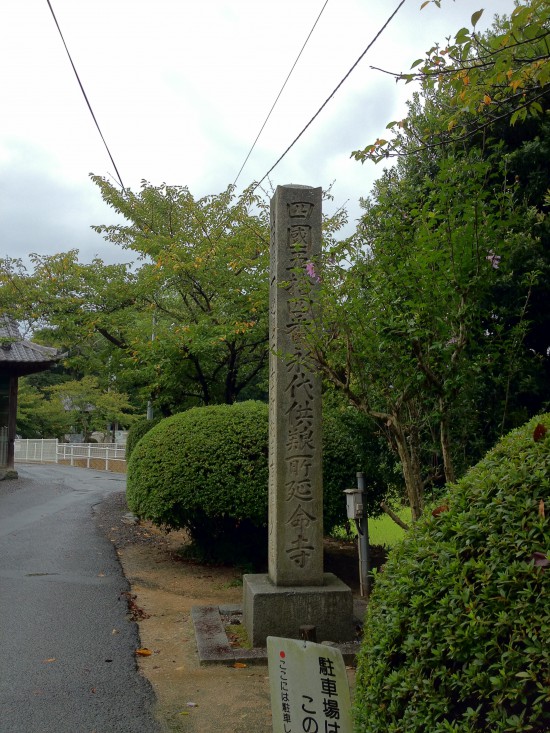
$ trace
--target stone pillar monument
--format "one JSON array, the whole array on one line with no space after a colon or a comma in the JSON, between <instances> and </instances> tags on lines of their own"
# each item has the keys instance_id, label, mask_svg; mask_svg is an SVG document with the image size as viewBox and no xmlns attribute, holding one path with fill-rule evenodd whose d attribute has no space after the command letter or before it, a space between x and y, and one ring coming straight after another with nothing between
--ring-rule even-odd
<instances>
[{"instance_id":1,"label":"stone pillar monument","mask_svg":"<svg viewBox=\"0 0 550 733\"><path fill-rule=\"evenodd\" d=\"M321 380L312 367L303 337L303 330L315 307L315 293L319 280L317 259L321 251L322 192L320 188L289 185L278 187L271 202L270 293L269 458L269 571L267 575L245 575L243 579L244 591L244 623L254 647L264 645L268 635L298 638L300 625L316 626L318 640L346 641L352 638L352 591L333 575L323 572L322 431L321 426Z\"/></svg>"},{"instance_id":2,"label":"stone pillar monument","mask_svg":"<svg viewBox=\"0 0 550 733\"><path fill-rule=\"evenodd\" d=\"M312 371L302 337L303 326L311 318L318 276L315 269L321 250L321 188L279 187L271 203L271 219L272 233L270 268L270 360L269 391L269 579L277 586L323 585L322 433L321 418L321 378Z\"/></svg>"}]
</instances>

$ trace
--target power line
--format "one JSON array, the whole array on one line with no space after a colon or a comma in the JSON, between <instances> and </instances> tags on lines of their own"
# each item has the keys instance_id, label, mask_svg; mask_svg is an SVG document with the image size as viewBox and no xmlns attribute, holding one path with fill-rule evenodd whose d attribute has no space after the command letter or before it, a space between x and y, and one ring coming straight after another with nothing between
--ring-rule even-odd
<instances>
[{"instance_id":1,"label":"power line","mask_svg":"<svg viewBox=\"0 0 550 733\"><path fill-rule=\"evenodd\" d=\"M294 63L281 88L270 110L245 159L233 183L235 185L247 162L256 145L256 144L272 113L301 56L316 26L328 3L328 0L326 0L306 39Z\"/></svg>"},{"instance_id":2,"label":"power line","mask_svg":"<svg viewBox=\"0 0 550 733\"><path fill-rule=\"evenodd\" d=\"M112 155L106 142L96 118L73 61L64 38L50 1L51 0L46 0L49 7L60 36L71 64L81 90L87 105L110 159L113 165L123 192L127 193L117 167Z\"/></svg>"},{"instance_id":3,"label":"power line","mask_svg":"<svg viewBox=\"0 0 550 733\"><path fill-rule=\"evenodd\" d=\"M404 4L406 0L401 1L391 15L387 19L383 25L356 61L323 104L274 164L260 180L259 182L255 184L255 188L259 187L260 185L283 159L319 115L324 108L333 97L377 40Z\"/></svg>"}]
</instances>

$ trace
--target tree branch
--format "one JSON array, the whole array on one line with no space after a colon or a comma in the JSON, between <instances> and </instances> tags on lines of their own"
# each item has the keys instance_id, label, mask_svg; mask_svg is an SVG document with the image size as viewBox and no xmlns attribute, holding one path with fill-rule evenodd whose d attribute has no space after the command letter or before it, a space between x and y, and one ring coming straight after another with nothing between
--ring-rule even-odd
<instances>
[{"instance_id":1,"label":"tree branch","mask_svg":"<svg viewBox=\"0 0 550 733\"><path fill-rule=\"evenodd\" d=\"M116 337L110 333L104 328L96 325L94 329L100 334L108 341L117 347L117 348L124 349L128 348L126 342Z\"/></svg>"},{"instance_id":2,"label":"tree branch","mask_svg":"<svg viewBox=\"0 0 550 733\"><path fill-rule=\"evenodd\" d=\"M409 526L384 502L380 502L380 506L387 515L397 524L406 531L409 530Z\"/></svg>"}]
</instances>

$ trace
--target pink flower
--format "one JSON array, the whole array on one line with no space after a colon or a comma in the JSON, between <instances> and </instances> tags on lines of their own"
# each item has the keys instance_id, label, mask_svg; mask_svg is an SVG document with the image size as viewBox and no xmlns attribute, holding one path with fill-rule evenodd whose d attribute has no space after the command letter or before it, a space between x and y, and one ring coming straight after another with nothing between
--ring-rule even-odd
<instances>
[{"instance_id":1,"label":"pink flower","mask_svg":"<svg viewBox=\"0 0 550 733\"><path fill-rule=\"evenodd\" d=\"M502 257L498 255L493 252L493 250L489 250L487 257L486 255L486 260L488 260L493 268L498 269L500 264L501 258Z\"/></svg>"},{"instance_id":2,"label":"pink flower","mask_svg":"<svg viewBox=\"0 0 550 733\"><path fill-rule=\"evenodd\" d=\"M316 282L320 283L321 279L317 273L316 274L315 266L313 262L309 262L307 263L306 264L306 271L310 278Z\"/></svg>"}]
</instances>

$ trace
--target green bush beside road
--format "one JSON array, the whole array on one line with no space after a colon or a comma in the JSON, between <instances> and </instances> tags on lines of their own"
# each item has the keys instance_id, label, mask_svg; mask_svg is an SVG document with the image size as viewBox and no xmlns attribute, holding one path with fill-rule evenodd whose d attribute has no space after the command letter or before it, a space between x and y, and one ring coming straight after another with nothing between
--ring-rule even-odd
<instances>
[{"instance_id":1,"label":"green bush beside road","mask_svg":"<svg viewBox=\"0 0 550 733\"><path fill-rule=\"evenodd\" d=\"M236 404L193 408L165 419L142 436L133 449L128 465L127 497L129 508L139 516L170 528L184 528L188 530L194 543L203 549L203 556L212 554L212 559L243 559L248 556L259 558L267 552L268 453L268 407L265 403L250 401ZM345 499L342 491L354 485L356 472L361 465L361 439L357 424L342 419L336 410L324 416L323 452L325 532L345 520Z\"/></svg>"},{"instance_id":2,"label":"green bush beside road","mask_svg":"<svg viewBox=\"0 0 550 733\"><path fill-rule=\"evenodd\" d=\"M134 423L129 429L126 444L126 460L128 461L135 447L144 435L162 420L162 417L151 419L143 418Z\"/></svg>"}]
</instances>

